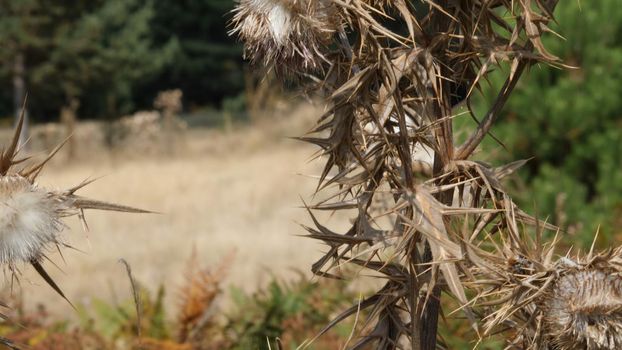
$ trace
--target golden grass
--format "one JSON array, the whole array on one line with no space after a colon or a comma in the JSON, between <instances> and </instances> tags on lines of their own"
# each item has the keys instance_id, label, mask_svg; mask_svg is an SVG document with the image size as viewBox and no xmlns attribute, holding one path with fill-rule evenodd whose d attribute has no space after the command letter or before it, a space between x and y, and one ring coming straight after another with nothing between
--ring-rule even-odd
<instances>
[{"instance_id":1,"label":"golden grass","mask_svg":"<svg viewBox=\"0 0 622 350\"><path fill-rule=\"evenodd\" d=\"M316 180L298 174L319 174L319 164L307 162L315 149L296 141L287 140L285 136L302 134L305 122L271 122L260 127L246 127L231 134L202 130L191 131L187 137L187 153L171 157L123 157L100 153L71 164L60 162L52 163L40 180L41 185L53 184L61 188L73 185L87 178L104 176L82 190L84 196L123 203L162 213L146 215L121 215L86 211L90 232L82 233L79 221L70 219L69 243L84 252L69 250L63 252L66 265L57 253L51 255L62 271L46 262L48 271L73 303L87 303L90 298L101 298L109 301L130 299L131 293L126 274L118 259L124 257L131 265L135 278L143 284L155 289L161 283L169 284L166 303L174 310L177 305L176 292L184 280L185 263L192 249L196 249L200 266L216 266L231 250L236 252L226 282L250 291L267 282L274 276L284 277L296 275L293 269L310 265L323 248L317 243L294 235L305 233L296 222L309 224L306 212L301 208L300 196L307 197L315 190ZM21 285L28 307L35 307L38 302L45 302L51 313L63 317L73 315L71 307L64 302L31 271L26 269ZM339 228L345 227L346 221L343 217L334 217L328 220ZM312 109L306 109L306 113L314 113Z\"/></svg>"}]
</instances>

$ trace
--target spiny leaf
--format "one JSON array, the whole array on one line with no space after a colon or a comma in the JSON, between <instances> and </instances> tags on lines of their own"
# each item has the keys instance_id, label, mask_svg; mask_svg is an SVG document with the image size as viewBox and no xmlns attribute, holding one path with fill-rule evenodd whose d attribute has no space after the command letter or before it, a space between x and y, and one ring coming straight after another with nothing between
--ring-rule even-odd
<instances>
[{"instance_id":1,"label":"spiny leaf","mask_svg":"<svg viewBox=\"0 0 622 350\"><path fill-rule=\"evenodd\" d=\"M75 307L69 300L65 295L60 288L56 283L49 275L47 272L39 262L35 260L31 260L31 264L35 269L35 270L45 281L52 289L70 304L73 309L77 311Z\"/></svg>"}]
</instances>

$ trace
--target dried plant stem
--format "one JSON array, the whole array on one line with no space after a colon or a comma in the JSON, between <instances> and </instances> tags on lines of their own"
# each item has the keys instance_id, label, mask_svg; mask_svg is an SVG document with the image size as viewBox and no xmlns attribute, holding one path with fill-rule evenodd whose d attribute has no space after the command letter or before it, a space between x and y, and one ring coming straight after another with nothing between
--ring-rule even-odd
<instances>
[{"instance_id":1,"label":"dried plant stem","mask_svg":"<svg viewBox=\"0 0 622 350\"><path fill-rule=\"evenodd\" d=\"M490 130L496 121L501 111L511 94L525 69L528 65L528 60L521 60L517 62L515 67L512 67L512 71L510 75L506 80L492 106L483 119L479 124L477 128L459 148L456 153L456 159L461 160L468 159L473 152L479 145L485 136L488 135ZM531 43L527 43L527 51L531 50Z\"/></svg>"},{"instance_id":2,"label":"dried plant stem","mask_svg":"<svg viewBox=\"0 0 622 350\"><path fill-rule=\"evenodd\" d=\"M130 264L126 260L122 258L118 262L124 265L130 284L131 289L134 303L135 307L136 317L136 331L139 347L142 341L141 334L142 336L142 302L140 296L140 292L135 279L134 278Z\"/></svg>"}]
</instances>

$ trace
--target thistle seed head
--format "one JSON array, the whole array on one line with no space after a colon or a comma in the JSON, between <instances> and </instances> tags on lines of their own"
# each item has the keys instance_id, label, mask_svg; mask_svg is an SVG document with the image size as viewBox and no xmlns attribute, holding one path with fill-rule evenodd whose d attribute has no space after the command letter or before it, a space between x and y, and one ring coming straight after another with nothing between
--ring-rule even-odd
<instances>
[{"instance_id":1,"label":"thistle seed head","mask_svg":"<svg viewBox=\"0 0 622 350\"><path fill-rule=\"evenodd\" d=\"M64 227L62 218L79 214L85 209L93 209L130 212L147 212L142 210L80 197L75 192L93 181L87 181L65 191L49 191L37 185L35 180L47 163L57 152L61 148L62 144L57 147L42 161L37 164L19 169L15 169L17 164L23 163L27 159L17 159L19 138L23 124L24 116L23 111L16 128L10 145L0 153L0 264L8 268L12 273L16 273L18 264L22 263L31 264L35 269L54 290L66 299L61 290L47 273L41 264L42 259L50 248L57 247L62 243L60 234ZM80 219L85 223L84 216L80 214Z\"/></svg>"},{"instance_id":2,"label":"thistle seed head","mask_svg":"<svg viewBox=\"0 0 622 350\"><path fill-rule=\"evenodd\" d=\"M471 270L476 274L483 273L481 281L486 285L475 300L484 307L485 334L492 334L500 330L509 332L507 349L548 350L605 350L622 349L622 247L597 253L592 249L586 254L568 252L566 256L553 258L558 240L554 239L550 244L542 245L541 230L535 240L524 239L522 244L515 247L508 246L496 248L508 259L491 258L485 262L478 261L480 266ZM518 240L529 236L517 235Z\"/></svg>"},{"instance_id":3,"label":"thistle seed head","mask_svg":"<svg viewBox=\"0 0 622 350\"><path fill-rule=\"evenodd\" d=\"M581 348L589 350L622 349L622 278L618 272L598 269L570 271L561 276L555 283L543 304L545 332L554 349L564 350Z\"/></svg>"},{"instance_id":4,"label":"thistle seed head","mask_svg":"<svg viewBox=\"0 0 622 350\"><path fill-rule=\"evenodd\" d=\"M59 243L59 234L63 227L60 218L60 214L64 209L64 203L55 196L33 184L25 178L17 175L0 176L0 263L12 266L18 262L28 262L40 259L45 248L51 245Z\"/></svg>"},{"instance_id":5,"label":"thistle seed head","mask_svg":"<svg viewBox=\"0 0 622 350\"><path fill-rule=\"evenodd\" d=\"M232 23L231 35L236 34L245 44L245 56L254 62L261 61L268 67L273 67L278 73L285 74L320 70L324 61L324 51L333 39L333 35L340 25L339 17L334 5L329 0L241 0L236 8Z\"/></svg>"}]
</instances>

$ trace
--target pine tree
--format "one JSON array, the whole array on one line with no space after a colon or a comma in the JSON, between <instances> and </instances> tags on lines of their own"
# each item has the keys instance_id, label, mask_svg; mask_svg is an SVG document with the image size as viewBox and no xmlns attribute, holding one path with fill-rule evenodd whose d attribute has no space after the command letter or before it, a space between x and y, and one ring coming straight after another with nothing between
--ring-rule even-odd
<instances>
[{"instance_id":1,"label":"pine tree","mask_svg":"<svg viewBox=\"0 0 622 350\"><path fill-rule=\"evenodd\" d=\"M158 71L171 60L175 42L154 42L151 33L150 22L154 15L153 2L149 1L127 0L72 1L30 0L26 2L2 2L0 20L0 42L10 43L2 53L1 62L5 70L14 57L24 56L24 79L26 88L30 93L30 104L33 114L42 117L57 114L60 109L75 99L84 100L82 112L92 116L104 112L109 115L129 111L132 107L132 90L134 85Z\"/></svg>"},{"instance_id":2,"label":"pine tree","mask_svg":"<svg viewBox=\"0 0 622 350\"><path fill-rule=\"evenodd\" d=\"M224 98L238 95L244 90L242 47L227 35L227 23L231 16L230 12L234 5L234 0L182 0L180 1L157 1L154 5L155 14L152 22L155 40L160 43L173 40L179 43L179 50L175 53L174 64L168 66L154 81L142 86L144 99L149 101L155 93L154 88L179 88L183 91L186 102L191 105L219 105Z\"/></svg>"},{"instance_id":3,"label":"pine tree","mask_svg":"<svg viewBox=\"0 0 622 350\"><path fill-rule=\"evenodd\" d=\"M534 210L569 232L584 233L579 240L584 247L589 247L593 233L601 225L601 238L605 241L621 233L622 201L622 173L619 169L622 159L622 76L622 10L617 0L601 0L585 6L573 1L560 2L556 10L557 24L551 27L567 39L563 41L547 38L545 44L554 53L576 69L561 70L545 66L533 67L515 91L507 106L505 115L492 133L502 139L509 152L502 152L502 159L524 159L537 156L528 162L523 174L527 191L515 191L526 209L538 205ZM489 139L489 148L501 149L493 140Z\"/></svg>"}]
</instances>

